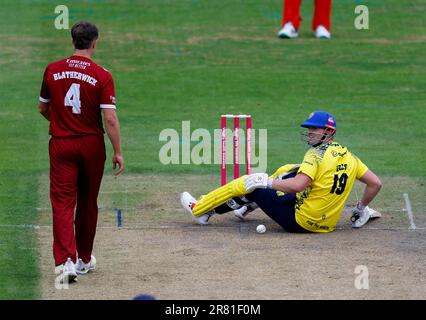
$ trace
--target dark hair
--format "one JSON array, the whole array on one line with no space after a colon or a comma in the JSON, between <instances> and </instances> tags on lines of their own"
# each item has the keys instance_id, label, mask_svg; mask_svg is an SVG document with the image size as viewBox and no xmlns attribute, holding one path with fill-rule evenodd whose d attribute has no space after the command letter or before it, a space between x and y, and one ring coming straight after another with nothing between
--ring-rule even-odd
<instances>
[{"instance_id":1,"label":"dark hair","mask_svg":"<svg viewBox=\"0 0 426 320\"><path fill-rule=\"evenodd\" d=\"M93 24L84 20L73 25L71 30L71 34L73 41L75 49L89 49L93 41L98 38L98 31L97 27Z\"/></svg>"}]
</instances>

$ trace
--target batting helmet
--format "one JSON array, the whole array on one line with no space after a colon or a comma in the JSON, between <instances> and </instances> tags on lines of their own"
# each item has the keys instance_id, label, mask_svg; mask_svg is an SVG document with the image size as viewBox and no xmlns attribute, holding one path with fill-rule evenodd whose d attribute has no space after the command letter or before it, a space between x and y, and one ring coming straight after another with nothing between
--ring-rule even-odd
<instances>
[{"instance_id":1,"label":"batting helmet","mask_svg":"<svg viewBox=\"0 0 426 320\"><path fill-rule=\"evenodd\" d=\"M307 128L311 127L322 128L326 128L330 129L334 131L336 130L336 123L335 119L330 113L323 111L315 111L310 114L307 118L304 123L301 124L301 127Z\"/></svg>"}]
</instances>

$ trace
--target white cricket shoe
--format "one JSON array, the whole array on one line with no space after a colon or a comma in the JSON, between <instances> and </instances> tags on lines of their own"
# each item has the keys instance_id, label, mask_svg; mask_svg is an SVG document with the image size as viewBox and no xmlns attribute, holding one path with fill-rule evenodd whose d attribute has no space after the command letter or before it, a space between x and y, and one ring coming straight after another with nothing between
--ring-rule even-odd
<instances>
[{"instance_id":1,"label":"white cricket shoe","mask_svg":"<svg viewBox=\"0 0 426 320\"><path fill-rule=\"evenodd\" d=\"M91 259L90 262L86 263L85 264L81 258L79 258L75 266L76 272L78 274L85 274L89 272L90 271L94 271L95 269L96 263L96 259L94 255L91 255Z\"/></svg>"},{"instance_id":2,"label":"white cricket shoe","mask_svg":"<svg viewBox=\"0 0 426 320\"><path fill-rule=\"evenodd\" d=\"M316 38L321 39L329 39L331 38L331 34L324 26L320 25L316 28L316 29L314 33Z\"/></svg>"},{"instance_id":3,"label":"white cricket shoe","mask_svg":"<svg viewBox=\"0 0 426 320\"><path fill-rule=\"evenodd\" d=\"M382 217L381 213L367 206L368 210L369 210L370 218L378 218Z\"/></svg>"},{"instance_id":4,"label":"white cricket shoe","mask_svg":"<svg viewBox=\"0 0 426 320\"><path fill-rule=\"evenodd\" d=\"M278 37L281 38L286 38L290 39L298 37L298 33L295 28L293 24L291 22L287 22L278 33Z\"/></svg>"},{"instance_id":5,"label":"white cricket shoe","mask_svg":"<svg viewBox=\"0 0 426 320\"><path fill-rule=\"evenodd\" d=\"M244 205L240 208L233 211L235 216L239 218L240 220L245 221L246 216L251 212L255 210L258 206L256 203L252 202L253 203L248 203Z\"/></svg>"},{"instance_id":6,"label":"white cricket shoe","mask_svg":"<svg viewBox=\"0 0 426 320\"><path fill-rule=\"evenodd\" d=\"M195 222L201 225L207 225L210 218L214 213L212 211L202 215L199 217L197 217L193 214L192 209L195 205L197 202L195 198L190 194L187 192L183 192L180 198L182 207L184 208L185 212L187 212Z\"/></svg>"},{"instance_id":7,"label":"white cricket shoe","mask_svg":"<svg viewBox=\"0 0 426 320\"><path fill-rule=\"evenodd\" d=\"M63 264L55 268L55 273L59 274L60 272L61 276L60 281L62 283L71 283L77 281L77 274L76 270L75 265L71 259L72 258L68 258L66 262Z\"/></svg>"},{"instance_id":8,"label":"white cricket shoe","mask_svg":"<svg viewBox=\"0 0 426 320\"><path fill-rule=\"evenodd\" d=\"M244 221L246 216L248 213L248 207L247 205L243 205L241 208L233 210L235 216L241 220Z\"/></svg>"}]
</instances>

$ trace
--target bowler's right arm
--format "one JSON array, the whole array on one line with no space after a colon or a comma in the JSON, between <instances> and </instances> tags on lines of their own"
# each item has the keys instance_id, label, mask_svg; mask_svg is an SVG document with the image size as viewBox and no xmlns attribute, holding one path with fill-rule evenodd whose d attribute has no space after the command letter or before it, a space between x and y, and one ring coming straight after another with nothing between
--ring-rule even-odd
<instances>
[{"instance_id":1,"label":"bowler's right arm","mask_svg":"<svg viewBox=\"0 0 426 320\"><path fill-rule=\"evenodd\" d=\"M113 165L113 169L116 169L118 163L119 167L115 174L115 176L119 175L124 169L124 162L122 154L120 138L120 128L118 118L115 109L109 108L102 109L104 117L105 127L107 133L112 145L114 152L112 159Z\"/></svg>"}]
</instances>

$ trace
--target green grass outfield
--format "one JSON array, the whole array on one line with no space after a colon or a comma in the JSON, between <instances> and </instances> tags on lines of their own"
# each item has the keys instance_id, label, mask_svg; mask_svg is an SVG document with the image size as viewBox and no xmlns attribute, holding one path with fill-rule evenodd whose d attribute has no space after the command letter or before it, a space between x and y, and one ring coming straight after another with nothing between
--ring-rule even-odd
<instances>
[{"instance_id":1,"label":"green grass outfield","mask_svg":"<svg viewBox=\"0 0 426 320\"><path fill-rule=\"evenodd\" d=\"M327 109L337 117L339 135L337 140L347 145L381 176L407 176L425 179L426 97L426 35L425 0L377 0L365 1L335 0L333 7L333 40L319 41L313 38L310 29L313 1L304 1L302 6L303 20L300 39L290 41L278 40L275 35L281 24L282 0L209 0L93 1L78 1L65 1L70 10L70 25L84 19L96 22L100 30L100 39L95 60L112 72L115 80L119 116L122 127L123 148L128 172L218 174L218 166L183 165L165 166L158 161L158 154L163 143L159 141L159 133L166 128L181 130L181 120L191 120L191 128L218 128L220 113L249 113L253 115L254 128L268 128L268 172L283 163L299 162L305 149L300 143L298 124L314 109ZM46 64L70 55L72 50L69 30L55 30L54 25L56 1L24 1L4 0L0 13L0 137L2 142L0 164L0 299L33 299L40 298L37 243L33 229L13 226L35 224L38 220L38 176L48 172L48 123L36 112L42 74ZM368 5L370 12L370 30L354 29L354 7L360 3ZM108 161L107 174L112 173Z\"/></svg>"}]
</instances>

